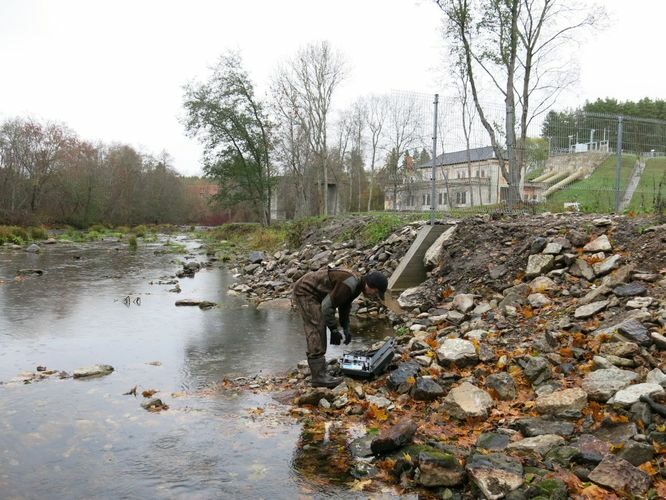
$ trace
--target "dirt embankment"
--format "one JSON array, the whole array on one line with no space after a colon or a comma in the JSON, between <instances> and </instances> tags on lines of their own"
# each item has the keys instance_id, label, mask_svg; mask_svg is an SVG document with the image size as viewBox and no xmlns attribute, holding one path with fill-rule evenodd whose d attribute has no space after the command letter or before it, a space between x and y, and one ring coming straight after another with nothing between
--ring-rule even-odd
<instances>
[{"instance_id":1,"label":"dirt embankment","mask_svg":"<svg viewBox=\"0 0 666 500\"><path fill-rule=\"evenodd\" d=\"M399 342L389 371L373 381L348 379L336 389L310 389L306 366L285 375L251 381L253 390L269 390L287 404L292 415L301 419L309 437L300 453L311 453L313 464L324 455L336 478L345 477L351 490L378 493L390 486L397 493L416 492L428 498L662 498L666 496L666 268L666 226L649 219L568 214L493 219L482 217L459 221L451 238L441 245L438 263L422 286L405 291L397 298L404 311L393 317ZM403 228L374 248L362 248L351 241L335 244L312 237L299 251L279 253L258 263L241 277L256 300L288 291L290 281L310 269L333 263L362 271L372 266L393 270L418 231L417 224ZM251 388L242 381L224 381L219 388Z\"/></svg>"}]
</instances>

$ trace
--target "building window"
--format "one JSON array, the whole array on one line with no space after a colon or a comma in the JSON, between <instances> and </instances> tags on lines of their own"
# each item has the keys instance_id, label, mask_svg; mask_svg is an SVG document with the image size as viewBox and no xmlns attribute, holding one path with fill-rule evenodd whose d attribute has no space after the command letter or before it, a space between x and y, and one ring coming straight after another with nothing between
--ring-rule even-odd
<instances>
[{"instance_id":1,"label":"building window","mask_svg":"<svg viewBox=\"0 0 666 500\"><path fill-rule=\"evenodd\" d=\"M439 205L447 205L448 203L448 198L447 193L440 192L439 195Z\"/></svg>"},{"instance_id":2,"label":"building window","mask_svg":"<svg viewBox=\"0 0 666 500\"><path fill-rule=\"evenodd\" d=\"M457 192L456 195L456 204L459 205L465 205L466 203L466 192Z\"/></svg>"}]
</instances>

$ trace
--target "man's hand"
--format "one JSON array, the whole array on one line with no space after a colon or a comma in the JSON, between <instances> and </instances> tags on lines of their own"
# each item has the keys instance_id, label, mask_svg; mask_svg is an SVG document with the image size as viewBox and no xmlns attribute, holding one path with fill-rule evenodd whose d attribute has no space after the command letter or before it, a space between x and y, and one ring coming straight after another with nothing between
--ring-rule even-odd
<instances>
[{"instance_id":1,"label":"man's hand","mask_svg":"<svg viewBox=\"0 0 666 500\"><path fill-rule=\"evenodd\" d=\"M345 327L344 329L343 327L344 343L346 345L347 345L351 342L352 338L352 335L350 330L349 327Z\"/></svg>"},{"instance_id":2,"label":"man's hand","mask_svg":"<svg viewBox=\"0 0 666 500\"><path fill-rule=\"evenodd\" d=\"M342 338L341 332L336 329L337 330L331 330L330 340L330 344L333 345L340 345Z\"/></svg>"}]
</instances>

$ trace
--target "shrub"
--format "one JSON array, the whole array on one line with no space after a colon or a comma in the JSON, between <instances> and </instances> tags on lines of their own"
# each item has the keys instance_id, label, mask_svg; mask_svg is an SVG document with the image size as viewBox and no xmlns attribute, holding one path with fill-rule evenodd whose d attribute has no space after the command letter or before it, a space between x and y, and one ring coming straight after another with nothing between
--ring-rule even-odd
<instances>
[{"instance_id":1,"label":"shrub","mask_svg":"<svg viewBox=\"0 0 666 500\"><path fill-rule=\"evenodd\" d=\"M37 227L33 227L29 228L30 235L31 239L36 240L44 240L48 238L48 232L43 226L39 226Z\"/></svg>"},{"instance_id":2,"label":"shrub","mask_svg":"<svg viewBox=\"0 0 666 500\"><path fill-rule=\"evenodd\" d=\"M137 240L137 236L133 234L132 233L129 237L128 244L129 242L129 249L133 251L136 251L138 247Z\"/></svg>"},{"instance_id":3,"label":"shrub","mask_svg":"<svg viewBox=\"0 0 666 500\"><path fill-rule=\"evenodd\" d=\"M147 232L147 229L145 225L139 225L134 227L133 232L136 237L144 237Z\"/></svg>"}]
</instances>

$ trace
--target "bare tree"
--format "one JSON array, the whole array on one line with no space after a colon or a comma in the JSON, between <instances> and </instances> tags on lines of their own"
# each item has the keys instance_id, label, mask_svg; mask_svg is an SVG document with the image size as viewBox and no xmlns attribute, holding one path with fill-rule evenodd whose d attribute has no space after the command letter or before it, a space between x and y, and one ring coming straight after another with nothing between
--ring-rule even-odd
<instances>
[{"instance_id":1,"label":"bare tree","mask_svg":"<svg viewBox=\"0 0 666 500\"><path fill-rule=\"evenodd\" d=\"M341 55L333 51L329 43L324 41L311 44L299 51L295 59L289 63L288 69L282 72L283 84L289 86L289 92L294 98L292 111L300 124L321 172L322 177L319 185L320 213L328 214L328 168L327 164L328 154L328 119L332 101L333 93L345 76L345 65Z\"/></svg>"},{"instance_id":2,"label":"bare tree","mask_svg":"<svg viewBox=\"0 0 666 500\"><path fill-rule=\"evenodd\" d=\"M404 178L403 173L400 168L400 160L407 149L416 143L420 136L420 125L415 98L411 96L394 96L389 100L384 131L385 137L385 144L389 152L385 167L387 179L392 190L393 210L397 210L397 191Z\"/></svg>"},{"instance_id":3,"label":"bare tree","mask_svg":"<svg viewBox=\"0 0 666 500\"><path fill-rule=\"evenodd\" d=\"M550 98L561 89L561 81L546 80L549 72L545 69L573 39L573 35L582 28L594 24L599 17L573 7L573 0L435 0L444 13L447 24L447 34L453 45L452 52L463 61L473 99L480 119L489 136L504 177L508 184L508 203L513 205L521 200L520 186L524 146L530 117L545 110ZM479 95L479 84L484 78L489 80L504 99L504 128L501 132L491 121ZM541 104L534 107L530 116L530 100L537 94L542 94ZM518 114L520 115L519 128L517 133Z\"/></svg>"},{"instance_id":4,"label":"bare tree","mask_svg":"<svg viewBox=\"0 0 666 500\"><path fill-rule=\"evenodd\" d=\"M461 121L466 147L466 156L468 176L468 183L470 198L470 205L474 207L474 199L472 179L471 154L471 136L473 124L476 116L476 111L469 94L469 78L466 71L464 61L459 58L453 68L456 78L456 87L461 107ZM479 201L482 205L481 183L479 179L478 189L479 193Z\"/></svg>"},{"instance_id":5,"label":"bare tree","mask_svg":"<svg viewBox=\"0 0 666 500\"><path fill-rule=\"evenodd\" d=\"M367 108L367 126L370 133L371 153L369 189L367 210L370 211L373 197L373 190L375 178L375 169L378 151L381 146L380 142L383 138L384 128L388 113L389 106L388 97L375 95L369 98Z\"/></svg>"}]
</instances>

